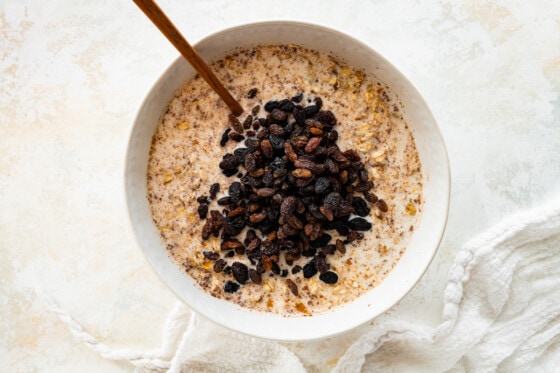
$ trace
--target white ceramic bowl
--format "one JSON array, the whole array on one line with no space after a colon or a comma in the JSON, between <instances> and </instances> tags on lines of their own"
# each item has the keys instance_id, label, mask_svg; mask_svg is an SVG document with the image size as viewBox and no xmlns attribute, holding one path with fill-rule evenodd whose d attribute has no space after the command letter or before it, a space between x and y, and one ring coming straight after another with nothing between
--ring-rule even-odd
<instances>
[{"instance_id":1,"label":"white ceramic bowl","mask_svg":"<svg viewBox=\"0 0 560 373\"><path fill-rule=\"evenodd\" d=\"M237 47L258 44L293 43L326 52L331 52L347 60L350 65L373 73L396 93L404 106L406 119L414 134L424 173L424 210L418 226L405 253L395 268L381 284L354 301L326 313L312 316L282 316L248 310L229 302L212 297L199 288L191 278L184 274L168 255L152 219L147 198L147 165L151 141L161 114L173 95L195 72L182 58L177 59L155 84L140 107L131 132L126 162L125 187L130 217L139 243L158 274L177 296L198 313L230 329L254 336L281 341L300 341L318 339L339 334L365 323L385 311L407 294L426 270L436 251L444 231L447 219L450 188L449 166L445 147L437 125L427 105L413 85L383 57L366 45L340 32L320 26L296 22L276 21L251 24L233 28L213 34L195 45L201 56L207 60L223 56L225 52Z\"/></svg>"}]
</instances>

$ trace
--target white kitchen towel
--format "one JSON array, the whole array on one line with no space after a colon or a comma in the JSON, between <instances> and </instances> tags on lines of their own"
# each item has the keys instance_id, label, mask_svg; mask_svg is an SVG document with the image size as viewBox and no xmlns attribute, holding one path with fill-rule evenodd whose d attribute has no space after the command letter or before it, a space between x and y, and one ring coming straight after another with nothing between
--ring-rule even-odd
<instances>
[{"instance_id":1,"label":"white kitchen towel","mask_svg":"<svg viewBox=\"0 0 560 373\"><path fill-rule=\"evenodd\" d=\"M335 372L374 371L379 372L560 372L560 200L556 199L548 205L508 219L464 245L458 254L450 271L444 297L444 306L441 324L435 328L428 328L400 322L391 322L375 327L356 341L339 360Z\"/></svg>"},{"instance_id":2,"label":"white kitchen towel","mask_svg":"<svg viewBox=\"0 0 560 373\"><path fill-rule=\"evenodd\" d=\"M327 357L337 363L334 372L560 372L560 197L545 206L511 217L465 244L460 250L451 268L443 297L444 305L441 324L434 328L398 321L393 321L367 327L336 362L337 356ZM161 349L144 354L130 351L112 351L81 329L80 325L49 300L46 304L67 323L75 336L106 358L116 360L127 360L135 366L137 372L159 371L182 372L300 372L317 369L325 359L317 351L332 351L337 344L348 345L349 334L296 347L249 337L225 329L197 316L180 303L170 315L165 326L166 339Z\"/></svg>"}]
</instances>

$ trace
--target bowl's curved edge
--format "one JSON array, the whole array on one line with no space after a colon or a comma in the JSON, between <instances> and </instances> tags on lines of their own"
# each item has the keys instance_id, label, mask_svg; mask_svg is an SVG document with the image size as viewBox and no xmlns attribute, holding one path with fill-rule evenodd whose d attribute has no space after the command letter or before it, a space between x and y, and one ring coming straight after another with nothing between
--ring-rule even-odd
<instances>
[{"instance_id":1,"label":"bowl's curved edge","mask_svg":"<svg viewBox=\"0 0 560 373\"><path fill-rule=\"evenodd\" d=\"M442 220L437 233L438 237L437 242L424 264L420 275L409 284L405 292L398 296L396 300L381 311L365 319L357 320L350 328L348 325L325 332L318 331L292 334L280 333L273 335L264 331L264 329L257 330L253 328L249 329L226 323L222 320L210 317L209 319L229 329L249 335L267 339L291 342L316 340L340 334L365 323L388 309L410 292L423 275L432 261L443 238L447 221L447 213L449 209L451 177L448 156L440 129L429 107L414 85L395 67L381 55L360 40L335 29L323 25L306 22L277 20L266 21L236 26L207 36L196 43L194 47L203 46L209 40L233 30L242 30L250 27L276 25L288 25L319 28L325 31L336 33L341 37L359 43L362 47L375 54L396 72L415 92L422 101L430 116L435 126L436 135L439 140L437 144L441 145L444 158L445 178L441 181L446 194L441 210ZM125 161L125 194L130 221L135 223L134 208L135 202L131 190L133 181L130 176L130 166L139 161L134 159L132 150L135 145L135 133L137 125L133 125L130 131ZM133 224L137 242L143 248L143 252L158 276L163 279L170 290L197 312L204 315L204 311L187 299L169 283L161 272L153 258L148 253L140 239L143 233L139 231L137 225ZM136 124L142 114L142 111L164 77L180 64L186 64L180 56L173 63L161 76L140 105L133 123ZM300 320L305 319L309 320L309 317L299 317ZM269 320L278 319L270 316ZM254 315L254 311L248 311Z\"/></svg>"}]
</instances>

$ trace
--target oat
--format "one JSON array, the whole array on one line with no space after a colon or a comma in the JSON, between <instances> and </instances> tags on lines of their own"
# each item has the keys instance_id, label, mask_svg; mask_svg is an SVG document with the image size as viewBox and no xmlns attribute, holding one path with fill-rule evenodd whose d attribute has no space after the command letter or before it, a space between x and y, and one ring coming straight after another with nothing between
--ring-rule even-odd
<instances>
[{"instance_id":1,"label":"oat","mask_svg":"<svg viewBox=\"0 0 560 373\"><path fill-rule=\"evenodd\" d=\"M415 226L422 210L422 180L421 167L411 134L402 118L403 110L395 111L393 105L398 102L387 88L366 74L362 74L337 58L296 47L284 50L280 47L257 47L255 51L241 51L221 63L228 68L218 68L220 61L213 63L217 73L248 113L260 116L267 115L262 108L268 99L298 96L303 91L302 104L315 96L308 90L311 86L319 88L325 105L335 113L339 122L337 129L342 149L355 148L361 152L363 162L375 186L375 195L363 192L364 198L375 204L380 197L392 208L377 217L380 208L371 208L368 218L374 223L371 231L366 232L362 240L347 244L344 253L338 251L332 255L330 271L336 271L341 279L335 284L326 284L317 278L305 279L300 268L310 259L296 261L286 278L262 276L262 285L250 281L234 292L224 292L223 285L232 276L213 272L204 257L199 265L196 254L204 250L219 250L219 238L210 233L206 244L199 238L204 222L198 219L197 203L190 202L191 194L207 194L212 184L219 184L221 191L214 189L209 211L228 208L216 205L217 200L228 195L229 178L221 173L213 173L222 155L227 152L233 154L238 143L229 139L229 132L225 136L222 148L219 143L228 125L228 111L202 79L193 80L190 86L179 91L162 120L154 137L149 164L148 197L151 204L154 221L160 229L164 245L171 248L169 254L204 288L214 296L230 300L243 306L263 311L284 314L315 314L348 302L380 283L398 261L405 249L411 233L409 228ZM288 279L297 283L298 297L281 293ZM305 143L289 154L294 159L304 154ZM169 196L182 196L186 204L178 208ZM357 245L372 249L358 256ZM227 259L228 265L241 259L237 254ZM247 93L254 88L258 89L255 97L247 99ZM251 126L256 130L264 125L255 120ZM237 165L230 163L228 172L237 172ZM401 196L413 196L413 204L404 200ZM189 127L179 131L180 123L188 123ZM407 205L414 206L416 213L412 215ZM177 211L186 209L179 219ZM393 244L395 236L400 238L397 244ZM326 162L322 167L334 167ZM318 236L311 225L310 232ZM332 236L335 243L338 236ZM341 281L347 278L354 281Z\"/></svg>"}]
</instances>

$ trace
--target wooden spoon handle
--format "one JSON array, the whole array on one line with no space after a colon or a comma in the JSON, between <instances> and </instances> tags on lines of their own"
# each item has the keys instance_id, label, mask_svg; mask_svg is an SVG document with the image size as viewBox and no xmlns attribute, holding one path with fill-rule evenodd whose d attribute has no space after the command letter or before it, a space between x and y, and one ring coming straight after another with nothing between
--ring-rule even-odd
<instances>
[{"instance_id":1,"label":"wooden spoon handle","mask_svg":"<svg viewBox=\"0 0 560 373\"><path fill-rule=\"evenodd\" d=\"M196 51L181 34L157 4L151 0L133 0L135 4L139 7L152 22L166 37L182 55L206 81L210 86L221 98L226 104L235 116L239 116L243 113L243 109L239 103L235 100Z\"/></svg>"}]
</instances>

